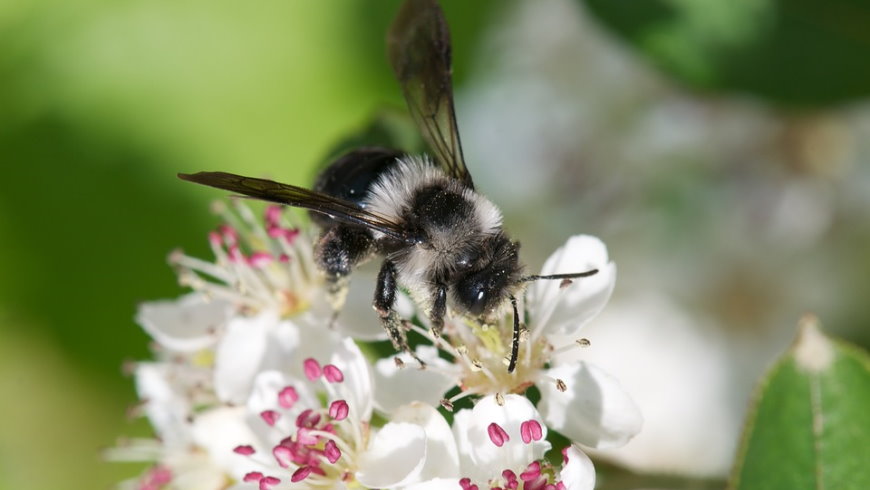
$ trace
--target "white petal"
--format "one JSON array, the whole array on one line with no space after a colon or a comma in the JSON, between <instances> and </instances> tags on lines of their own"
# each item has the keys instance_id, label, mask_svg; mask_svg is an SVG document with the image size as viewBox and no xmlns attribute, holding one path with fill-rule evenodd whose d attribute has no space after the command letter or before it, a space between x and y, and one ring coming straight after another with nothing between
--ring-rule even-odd
<instances>
[{"instance_id":1,"label":"white petal","mask_svg":"<svg viewBox=\"0 0 870 490\"><path fill-rule=\"evenodd\" d=\"M559 379L565 382L567 390L561 393L552 382L538 383L541 393L540 411L549 426L562 433L570 439L590 447L603 448L622 446L641 430L642 417L638 408L616 379L594 366L584 362L551 368L547 373L547 377Z\"/></svg>"},{"instance_id":2,"label":"white petal","mask_svg":"<svg viewBox=\"0 0 870 490\"><path fill-rule=\"evenodd\" d=\"M233 309L229 303L218 299L208 300L203 294L192 293L175 300L154 301L141 304L136 315L136 320L154 340L167 349L179 352L193 352L210 347L217 342L217 333L221 331L232 313Z\"/></svg>"},{"instance_id":3,"label":"white petal","mask_svg":"<svg viewBox=\"0 0 870 490\"><path fill-rule=\"evenodd\" d=\"M431 406L417 401L399 408L392 417L393 422L405 422L414 424L422 427L426 435L426 461L418 476L420 480L426 480L438 477L459 477L459 458L452 430L450 426L441 414Z\"/></svg>"},{"instance_id":4,"label":"white petal","mask_svg":"<svg viewBox=\"0 0 870 490\"><path fill-rule=\"evenodd\" d=\"M225 489L229 477L226 471L222 468L205 453L198 450L191 452L189 447L186 452L168 454L163 461L172 473L171 487L188 490L221 490Z\"/></svg>"},{"instance_id":5,"label":"white petal","mask_svg":"<svg viewBox=\"0 0 870 490\"><path fill-rule=\"evenodd\" d=\"M367 263L364 269L355 271L350 284L346 301L339 314L337 321L337 327L343 333L357 339L374 341L387 339L387 334L372 306L372 299L375 286L377 270L371 270Z\"/></svg>"},{"instance_id":6,"label":"white petal","mask_svg":"<svg viewBox=\"0 0 870 490\"><path fill-rule=\"evenodd\" d=\"M370 488L382 488L400 486L417 478L425 462L426 456L426 437L423 428L418 425L407 423L388 423L376 433L367 451L360 456L358 470L356 476L360 483Z\"/></svg>"},{"instance_id":7,"label":"white petal","mask_svg":"<svg viewBox=\"0 0 870 490\"><path fill-rule=\"evenodd\" d=\"M439 357L437 349L431 346L420 346L414 351L422 360L435 369L420 369L416 361L409 354L403 353L397 355L404 363L404 367L398 367L392 357L380 359L375 363L373 373L375 384L375 403L380 410L389 413L410 401L420 401L434 406L439 404L443 394L455 384L454 378L448 375L454 365Z\"/></svg>"},{"instance_id":8,"label":"white petal","mask_svg":"<svg viewBox=\"0 0 870 490\"><path fill-rule=\"evenodd\" d=\"M173 371L171 365L159 363L139 363L136 368L135 375L137 392L140 399L145 401L144 411L156 433L164 442L168 446L183 445L187 440L189 430L187 420L191 410L186 398L181 396L170 381Z\"/></svg>"},{"instance_id":9,"label":"white petal","mask_svg":"<svg viewBox=\"0 0 870 490\"><path fill-rule=\"evenodd\" d=\"M531 321L531 327L536 333L574 335L580 327L601 311L612 293L616 277L616 266L609 261L606 247L602 241L595 237L584 235L578 235L572 237L549 257L542 270L542 275L577 272L598 269L598 273L590 277L574 279L572 283L562 288L560 280L542 280L534 282L530 287L527 295Z\"/></svg>"},{"instance_id":10,"label":"white petal","mask_svg":"<svg viewBox=\"0 0 870 490\"><path fill-rule=\"evenodd\" d=\"M263 363L268 344L267 337L270 328L277 324L278 318L273 312L267 311L253 318L237 317L230 320L227 326L226 333L217 348L215 362L215 389L218 396L222 401L240 404L245 402L250 392L254 378Z\"/></svg>"},{"instance_id":11,"label":"white petal","mask_svg":"<svg viewBox=\"0 0 870 490\"><path fill-rule=\"evenodd\" d=\"M567 461L564 465L560 473L560 479L565 486L567 490L590 490L594 489L596 477L595 470L592 462L588 456L574 446L570 446L566 452Z\"/></svg>"},{"instance_id":12,"label":"white petal","mask_svg":"<svg viewBox=\"0 0 870 490\"><path fill-rule=\"evenodd\" d=\"M435 479L413 484L403 487L403 490L433 490L456 489L461 488L459 481L461 479L436 478Z\"/></svg>"},{"instance_id":13,"label":"white petal","mask_svg":"<svg viewBox=\"0 0 870 490\"><path fill-rule=\"evenodd\" d=\"M479 400L473 409L467 437L468 446L464 449L470 451L471 460L477 465L484 474L483 482L498 477L504 469L509 468L517 472L524 470L532 461L540 459L551 446L546 440L547 428L543 423L540 415L528 399L519 395L510 394L504 396L504 405L499 405L494 396L487 396ZM528 420L535 420L540 424L543 435L541 439L527 444L522 441L520 425ZM503 428L509 438L501 447L497 446L489 436L489 426L494 423Z\"/></svg>"},{"instance_id":14,"label":"white petal","mask_svg":"<svg viewBox=\"0 0 870 490\"><path fill-rule=\"evenodd\" d=\"M295 321L281 320L268 328L265 333L265 347L261 359L260 370L273 369L292 373L299 377L302 372L301 365L303 357L301 353L303 338L299 327Z\"/></svg>"},{"instance_id":15,"label":"white petal","mask_svg":"<svg viewBox=\"0 0 870 490\"><path fill-rule=\"evenodd\" d=\"M460 466L460 470L462 477L467 477L474 481L487 481L491 476L489 469L478 466L472 458L474 447L470 439L470 435L475 422L471 409L464 409L454 413L453 430L456 443L459 454Z\"/></svg>"},{"instance_id":16,"label":"white petal","mask_svg":"<svg viewBox=\"0 0 870 490\"><path fill-rule=\"evenodd\" d=\"M354 341L350 338L345 338L342 342L334 348L331 356L327 358L328 362L338 367L344 373L344 381L336 385L329 385L336 388L336 396L332 397L346 399L354 411L353 417L363 420L369 420L373 409L373 398L374 394L372 378L368 362Z\"/></svg>"},{"instance_id":17,"label":"white petal","mask_svg":"<svg viewBox=\"0 0 870 490\"><path fill-rule=\"evenodd\" d=\"M295 389L299 399L293 406L289 413L301 412L303 409L321 406L316 394L311 391L307 383L275 370L259 372L255 379L252 391L247 403L248 410L252 413L258 414L265 410L288 411L280 405L278 399L278 394L286 387L291 386Z\"/></svg>"},{"instance_id":18,"label":"white petal","mask_svg":"<svg viewBox=\"0 0 870 490\"><path fill-rule=\"evenodd\" d=\"M194 443L208 453L212 462L228 473L239 479L251 468L251 462L248 457L236 453L232 450L240 444L249 444L256 439L245 421L246 413L244 407L220 407L200 414L194 419L192 432Z\"/></svg>"}]
</instances>

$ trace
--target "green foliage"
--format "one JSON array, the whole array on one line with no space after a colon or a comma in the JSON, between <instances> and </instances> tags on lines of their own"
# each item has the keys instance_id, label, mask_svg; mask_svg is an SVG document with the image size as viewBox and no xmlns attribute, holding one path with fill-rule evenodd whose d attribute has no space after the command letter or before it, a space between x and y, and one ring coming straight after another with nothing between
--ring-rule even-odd
<instances>
[{"instance_id":1,"label":"green foliage","mask_svg":"<svg viewBox=\"0 0 870 490\"><path fill-rule=\"evenodd\" d=\"M816 106L840 103L867 96L870 91L870 2L863 0L833 0L821 3L808 0L753 0L734 2L714 0L585 0L591 11L601 20L668 73L694 88L718 92L746 92L787 106Z\"/></svg>"},{"instance_id":2,"label":"green foliage","mask_svg":"<svg viewBox=\"0 0 870 490\"><path fill-rule=\"evenodd\" d=\"M741 490L770 489L870 489L870 469L866 464L866 451L870 435L870 358L857 348L829 340L820 332L814 318L805 318L795 343L763 380L745 430L744 439L730 487Z\"/></svg>"}]
</instances>

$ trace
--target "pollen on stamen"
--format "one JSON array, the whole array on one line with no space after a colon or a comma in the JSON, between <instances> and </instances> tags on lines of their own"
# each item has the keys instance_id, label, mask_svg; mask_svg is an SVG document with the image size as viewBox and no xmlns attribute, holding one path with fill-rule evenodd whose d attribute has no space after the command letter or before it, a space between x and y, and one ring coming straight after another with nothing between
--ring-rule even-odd
<instances>
[{"instance_id":1,"label":"pollen on stamen","mask_svg":"<svg viewBox=\"0 0 870 490\"><path fill-rule=\"evenodd\" d=\"M312 466L304 466L299 468L292 474L291 478L291 482L298 482L303 480L309 476L312 471Z\"/></svg>"},{"instance_id":2,"label":"pollen on stamen","mask_svg":"<svg viewBox=\"0 0 870 490\"><path fill-rule=\"evenodd\" d=\"M296 427L301 428L303 427L310 428L316 427L319 422L320 422L321 416L320 414L315 412L311 409L306 409L298 415L295 423Z\"/></svg>"},{"instance_id":3,"label":"pollen on stamen","mask_svg":"<svg viewBox=\"0 0 870 490\"><path fill-rule=\"evenodd\" d=\"M274 259L270 253L262 251L258 251L253 253L248 259L248 264L256 268L261 268L266 266L271 263Z\"/></svg>"},{"instance_id":4,"label":"pollen on stamen","mask_svg":"<svg viewBox=\"0 0 870 490\"><path fill-rule=\"evenodd\" d=\"M540 477L541 473L541 467L540 462L536 461L530 463L524 472L519 475L519 478L525 482L532 481Z\"/></svg>"},{"instance_id":5,"label":"pollen on stamen","mask_svg":"<svg viewBox=\"0 0 870 490\"><path fill-rule=\"evenodd\" d=\"M276 226L280 226L280 219L283 208L280 206L272 205L268 205L264 212L264 217L267 225L271 227Z\"/></svg>"},{"instance_id":6,"label":"pollen on stamen","mask_svg":"<svg viewBox=\"0 0 870 490\"><path fill-rule=\"evenodd\" d=\"M567 386L565 382L564 381L560 379L556 379L555 383L556 385L556 389L560 392L564 392L567 390Z\"/></svg>"},{"instance_id":7,"label":"pollen on stamen","mask_svg":"<svg viewBox=\"0 0 870 490\"><path fill-rule=\"evenodd\" d=\"M293 459L293 450L289 447L282 445L278 445L273 448L272 453L276 461L280 466L284 468L288 468L294 463Z\"/></svg>"},{"instance_id":8,"label":"pollen on stamen","mask_svg":"<svg viewBox=\"0 0 870 490\"><path fill-rule=\"evenodd\" d=\"M287 386L280 391L278 395L278 402L281 407L285 409L290 409L299 400L299 396L295 388L291 386Z\"/></svg>"},{"instance_id":9,"label":"pollen on stamen","mask_svg":"<svg viewBox=\"0 0 870 490\"><path fill-rule=\"evenodd\" d=\"M255 451L253 447L249 445L239 445L233 449L233 453L234 452L238 454L248 456L252 455L256 452Z\"/></svg>"},{"instance_id":10,"label":"pollen on stamen","mask_svg":"<svg viewBox=\"0 0 870 490\"><path fill-rule=\"evenodd\" d=\"M304 372L306 376L310 381L314 381L320 377L322 373L322 370L320 365L315 359L311 358L306 358L303 363Z\"/></svg>"},{"instance_id":11,"label":"pollen on stamen","mask_svg":"<svg viewBox=\"0 0 870 490\"><path fill-rule=\"evenodd\" d=\"M273 410L266 410L260 413L261 418L270 426L274 426L277 421L281 415L277 412Z\"/></svg>"},{"instance_id":12,"label":"pollen on stamen","mask_svg":"<svg viewBox=\"0 0 870 490\"><path fill-rule=\"evenodd\" d=\"M246 473L243 477L243 482L258 482L264 478L264 475L260 472L258 472L254 471L256 472L252 472Z\"/></svg>"},{"instance_id":13,"label":"pollen on stamen","mask_svg":"<svg viewBox=\"0 0 870 490\"><path fill-rule=\"evenodd\" d=\"M323 375L327 380L332 383L339 383L343 382L344 378L343 372L336 366L332 364L328 364L322 368Z\"/></svg>"},{"instance_id":14,"label":"pollen on stamen","mask_svg":"<svg viewBox=\"0 0 870 490\"><path fill-rule=\"evenodd\" d=\"M239 235L236 229L229 225L225 224L219 227L219 232L223 239L225 243L229 246L233 246L237 245L238 241Z\"/></svg>"},{"instance_id":15,"label":"pollen on stamen","mask_svg":"<svg viewBox=\"0 0 870 490\"><path fill-rule=\"evenodd\" d=\"M324 447L324 453L328 460L331 464L335 464L341 457L341 452L334 440L329 439L326 443Z\"/></svg>"},{"instance_id":16,"label":"pollen on stamen","mask_svg":"<svg viewBox=\"0 0 870 490\"><path fill-rule=\"evenodd\" d=\"M510 440L510 438L506 431L499 425L494 422L489 425L487 429L490 440L498 447L502 447L504 444Z\"/></svg>"},{"instance_id":17,"label":"pollen on stamen","mask_svg":"<svg viewBox=\"0 0 870 490\"><path fill-rule=\"evenodd\" d=\"M479 490L479 487L475 484L472 483L470 478L466 477L461 479L460 479L459 483L462 490Z\"/></svg>"},{"instance_id":18,"label":"pollen on stamen","mask_svg":"<svg viewBox=\"0 0 870 490\"><path fill-rule=\"evenodd\" d=\"M505 400L503 394L499 392L498 391L495 395L495 399L496 403L500 406L504 406L505 402Z\"/></svg>"},{"instance_id":19,"label":"pollen on stamen","mask_svg":"<svg viewBox=\"0 0 870 490\"><path fill-rule=\"evenodd\" d=\"M270 476L266 476L259 481L259 490L270 490L274 486L280 483L280 479Z\"/></svg>"},{"instance_id":20,"label":"pollen on stamen","mask_svg":"<svg viewBox=\"0 0 870 490\"><path fill-rule=\"evenodd\" d=\"M311 446L316 445L319 441L319 437L314 434L312 430L304 427L298 430L296 435L298 443L304 446Z\"/></svg>"},{"instance_id":21,"label":"pollen on stamen","mask_svg":"<svg viewBox=\"0 0 870 490\"><path fill-rule=\"evenodd\" d=\"M581 338L576 340L576 344L581 347L589 347L591 344L590 340L586 338Z\"/></svg>"},{"instance_id":22,"label":"pollen on stamen","mask_svg":"<svg viewBox=\"0 0 870 490\"><path fill-rule=\"evenodd\" d=\"M405 367L405 364L403 360L397 356L393 358L394 360L394 362L397 368L401 368L400 369Z\"/></svg>"},{"instance_id":23,"label":"pollen on stamen","mask_svg":"<svg viewBox=\"0 0 870 490\"><path fill-rule=\"evenodd\" d=\"M452 412L454 411L454 407L453 403L449 400L443 397L440 401L440 405L447 410L447 411Z\"/></svg>"},{"instance_id":24,"label":"pollen on stamen","mask_svg":"<svg viewBox=\"0 0 870 490\"><path fill-rule=\"evenodd\" d=\"M518 484L517 477L513 471L509 469L505 469L502 473L502 476L505 481L507 488L516 488Z\"/></svg>"},{"instance_id":25,"label":"pollen on stamen","mask_svg":"<svg viewBox=\"0 0 870 490\"><path fill-rule=\"evenodd\" d=\"M530 420L522 422L520 429L522 439L524 443L529 444L533 441L539 441L543 438L542 428L539 422L531 418Z\"/></svg>"},{"instance_id":26,"label":"pollen on stamen","mask_svg":"<svg viewBox=\"0 0 870 490\"><path fill-rule=\"evenodd\" d=\"M328 412L330 417L335 420L338 421L344 420L349 414L349 407L348 403L344 400L334 400L330 405Z\"/></svg>"}]
</instances>

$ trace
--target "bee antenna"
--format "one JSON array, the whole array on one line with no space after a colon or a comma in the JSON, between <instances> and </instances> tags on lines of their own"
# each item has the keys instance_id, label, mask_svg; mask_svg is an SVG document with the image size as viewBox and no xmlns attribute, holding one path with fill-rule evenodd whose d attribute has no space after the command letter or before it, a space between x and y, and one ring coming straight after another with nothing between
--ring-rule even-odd
<instances>
[{"instance_id":1,"label":"bee antenna","mask_svg":"<svg viewBox=\"0 0 870 490\"><path fill-rule=\"evenodd\" d=\"M515 370L518 358L519 343L520 337L520 324L516 298L512 295L509 296L513 310L513 337L512 342L511 355L508 368L508 372L511 373Z\"/></svg>"},{"instance_id":2,"label":"bee antenna","mask_svg":"<svg viewBox=\"0 0 870 490\"><path fill-rule=\"evenodd\" d=\"M593 269L588 271L576 273L555 274L549 275L533 275L525 276L520 279L521 282L529 282L539 280L570 279L586 277L592 276L598 273L599 269Z\"/></svg>"}]
</instances>

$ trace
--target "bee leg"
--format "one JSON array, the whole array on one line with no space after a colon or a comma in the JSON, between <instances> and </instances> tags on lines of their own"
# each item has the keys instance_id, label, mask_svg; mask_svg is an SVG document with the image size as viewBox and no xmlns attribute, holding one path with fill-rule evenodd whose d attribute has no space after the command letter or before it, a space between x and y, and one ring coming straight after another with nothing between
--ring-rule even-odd
<instances>
[{"instance_id":1,"label":"bee leg","mask_svg":"<svg viewBox=\"0 0 870 490\"><path fill-rule=\"evenodd\" d=\"M396 278L397 272L395 264L389 260L385 260L379 272L374 297L373 306L380 317L382 325L388 333L395 349L409 354L420 363L421 367L425 367L425 363L411 350L408 344L403 322L394 308L398 286Z\"/></svg>"},{"instance_id":2,"label":"bee leg","mask_svg":"<svg viewBox=\"0 0 870 490\"><path fill-rule=\"evenodd\" d=\"M436 287L431 310L429 316L433 328L431 328L433 336L439 337L444 327L444 318L446 314L447 286L439 283Z\"/></svg>"},{"instance_id":3,"label":"bee leg","mask_svg":"<svg viewBox=\"0 0 870 490\"><path fill-rule=\"evenodd\" d=\"M315 246L315 260L319 268L325 273L328 296L333 310L330 326L333 325L346 299L349 284L350 274L355 266L369 258L374 253L374 241L367 229L338 224L324 230Z\"/></svg>"}]
</instances>

